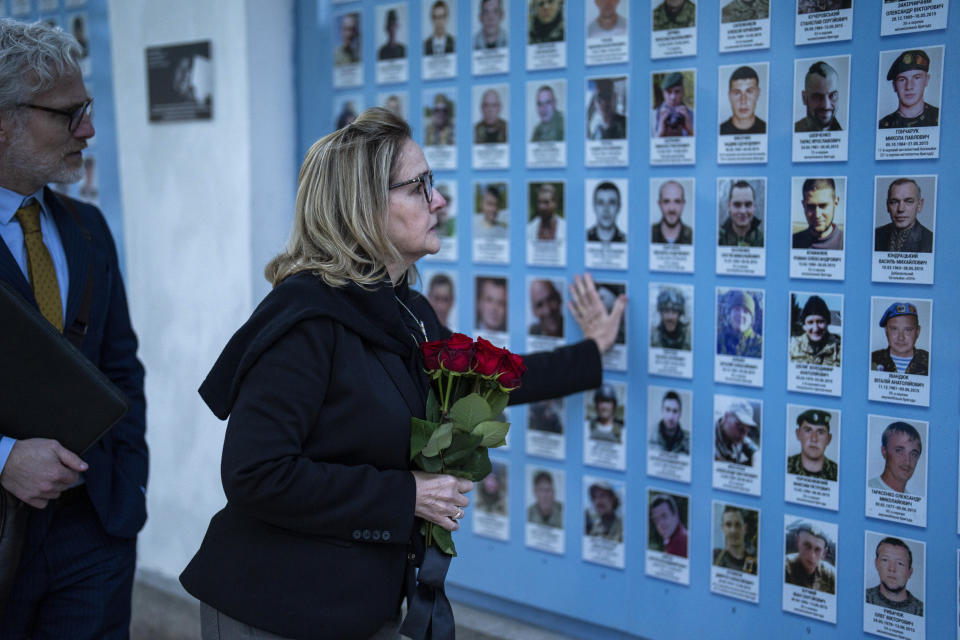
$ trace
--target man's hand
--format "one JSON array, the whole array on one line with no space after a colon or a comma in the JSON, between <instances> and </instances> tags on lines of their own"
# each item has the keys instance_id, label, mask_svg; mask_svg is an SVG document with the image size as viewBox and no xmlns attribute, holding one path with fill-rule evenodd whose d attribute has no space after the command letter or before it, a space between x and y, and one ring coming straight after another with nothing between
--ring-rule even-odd
<instances>
[{"instance_id":1,"label":"man's hand","mask_svg":"<svg viewBox=\"0 0 960 640\"><path fill-rule=\"evenodd\" d=\"M16 441L12 449L0 476L0 485L29 506L39 509L45 508L50 500L58 498L60 494L78 481L80 472L86 471L88 466L82 459L52 439L35 438Z\"/></svg>"},{"instance_id":2,"label":"man's hand","mask_svg":"<svg viewBox=\"0 0 960 640\"><path fill-rule=\"evenodd\" d=\"M571 295L568 306L575 319L579 325L585 338L593 339L596 343L601 354L605 352L614 344L627 303L627 296L621 293L615 301L612 308L608 311L598 293L591 274L587 273L582 277L575 274L574 281L570 286Z\"/></svg>"}]
</instances>

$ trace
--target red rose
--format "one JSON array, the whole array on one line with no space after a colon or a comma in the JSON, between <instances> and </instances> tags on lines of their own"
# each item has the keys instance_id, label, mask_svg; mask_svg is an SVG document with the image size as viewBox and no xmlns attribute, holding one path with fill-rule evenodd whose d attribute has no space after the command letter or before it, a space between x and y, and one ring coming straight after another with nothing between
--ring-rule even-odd
<instances>
[{"instance_id":1,"label":"red rose","mask_svg":"<svg viewBox=\"0 0 960 640\"><path fill-rule=\"evenodd\" d=\"M476 341L472 370L483 376L492 376L497 370L499 364L503 356L507 351L494 345L482 337L478 337Z\"/></svg>"},{"instance_id":2,"label":"red rose","mask_svg":"<svg viewBox=\"0 0 960 640\"><path fill-rule=\"evenodd\" d=\"M438 340L437 341L425 342L420 344L420 348L424 361L424 365L427 370L432 372L440 368L438 357L444 346L444 341Z\"/></svg>"},{"instance_id":3,"label":"red rose","mask_svg":"<svg viewBox=\"0 0 960 640\"><path fill-rule=\"evenodd\" d=\"M497 381L504 390L510 391L516 389L520 386L521 379L527 369L521 356L506 351L499 365Z\"/></svg>"},{"instance_id":4,"label":"red rose","mask_svg":"<svg viewBox=\"0 0 960 640\"><path fill-rule=\"evenodd\" d=\"M469 371L472 363L474 350L473 340L464 334L454 333L446 342L438 357L440 365L447 371L458 373L465 373Z\"/></svg>"}]
</instances>

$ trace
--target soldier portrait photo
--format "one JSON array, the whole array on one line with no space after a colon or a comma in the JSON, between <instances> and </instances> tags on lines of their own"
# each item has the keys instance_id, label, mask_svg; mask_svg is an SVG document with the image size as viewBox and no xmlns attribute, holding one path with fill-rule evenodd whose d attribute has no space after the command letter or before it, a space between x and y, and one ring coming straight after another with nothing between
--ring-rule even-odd
<instances>
[{"instance_id":1,"label":"soldier portrait photo","mask_svg":"<svg viewBox=\"0 0 960 640\"><path fill-rule=\"evenodd\" d=\"M717 308L717 354L739 356L754 358L761 358L763 353L763 310L760 298L763 292L734 289L718 291Z\"/></svg>"},{"instance_id":2,"label":"soldier portrait photo","mask_svg":"<svg viewBox=\"0 0 960 640\"><path fill-rule=\"evenodd\" d=\"M759 512L755 510L714 502L713 507L713 533L714 547L712 551L712 564L717 567L726 568L754 575L758 574L758 551L757 544L759 533ZM722 537L723 547L716 546Z\"/></svg>"},{"instance_id":3,"label":"soldier portrait photo","mask_svg":"<svg viewBox=\"0 0 960 640\"><path fill-rule=\"evenodd\" d=\"M650 346L656 348L674 349L688 351L692 350L690 321L688 317L687 301L682 291L676 287L663 285L657 295L655 311L656 315L652 323Z\"/></svg>"},{"instance_id":4,"label":"soldier portrait photo","mask_svg":"<svg viewBox=\"0 0 960 640\"><path fill-rule=\"evenodd\" d=\"M480 120L474 124L474 144L500 144L508 142L508 129L507 122L500 117L504 106L501 96L501 91L506 95L507 88L503 87L490 87L482 92L479 104ZM475 94L478 88L474 87Z\"/></svg>"},{"instance_id":5,"label":"soldier portrait photo","mask_svg":"<svg viewBox=\"0 0 960 640\"><path fill-rule=\"evenodd\" d=\"M532 182L528 185L529 207L529 219L526 230L528 241L551 241L559 243L566 242L566 221L564 215L564 182Z\"/></svg>"},{"instance_id":6,"label":"soldier portrait photo","mask_svg":"<svg viewBox=\"0 0 960 640\"><path fill-rule=\"evenodd\" d=\"M799 107L805 115L794 123L794 132L839 131L845 129L843 125L846 121L846 107L841 108L843 88L847 86L847 70L849 66L849 58L846 58L846 65L843 70L844 74L842 79L837 68L827 61L821 60L815 61L806 68L802 79L798 77L797 81L801 83L798 89L801 105L795 105L795 114ZM797 61L795 75L799 76L801 61ZM838 58L833 60L836 65L844 59Z\"/></svg>"},{"instance_id":7,"label":"soldier portrait photo","mask_svg":"<svg viewBox=\"0 0 960 640\"><path fill-rule=\"evenodd\" d=\"M918 616L924 616L924 602L908 589L914 573L914 562L922 566L923 546L916 543L914 549L904 540L889 536L881 539L877 542L872 554L874 558L872 564L876 571L876 578L868 574L865 566L864 578L867 584L877 581L876 585L865 589L865 603ZM868 532L866 536L868 543L864 554L870 554L873 540L880 535ZM915 582L914 588L922 597L923 580ZM920 557L914 558L915 549Z\"/></svg>"},{"instance_id":8,"label":"soldier portrait photo","mask_svg":"<svg viewBox=\"0 0 960 640\"><path fill-rule=\"evenodd\" d=\"M794 434L799 444L800 452L796 454L788 456L786 465L788 474L819 478L830 481L837 482L839 469L837 462L827 457L826 452L832 441L833 437L831 430L831 412L821 409L807 409L799 414L796 419L796 427Z\"/></svg>"},{"instance_id":9,"label":"soldier portrait photo","mask_svg":"<svg viewBox=\"0 0 960 640\"><path fill-rule=\"evenodd\" d=\"M378 17L382 16L382 27L384 35L380 40L382 44L377 48L377 60L393 60L407 57L406 45L401 40L405 39L406 25L403 25L403 37L401 37L401 15L406 19L406 5L399 5L392 5L382 13L378 10Z\"/></svg>"},{"instance_id":10,"label":"soldier portrait photo","mask_svg":"<svg viewBox=\"0 0 960 640\"><path fill-rule=\"evenodd\" d=\"M454 126L455 119L454 102L443 93L438 91L424 107L425 132L424 145L430 146L453 145L455 141Z\"/></svg>"},{"instance_id":11,"label":"soldier portrait photo","mask_svg":"<svg viewBox=\"0 0 960 640\"><path fill-rule=\"evenodd\" d=\"M446 0L436 0L431 3L425 2L423 6L428 9L428 15L431 27L429 30L423 29L428 35L423 42L423 54L427 56L450 54L455 52L455 38L448 30L448 24L456 24L455 18ZM455 7L456 3L451 1L451 4Z\"/></svg>"},{"instance_id":12,"label":"soldier portrait photo","mask_svg":"<svg viewBox=\"0 0 960 640\"><path fill-rule=\"evenodd\" d=\"M766 122L757 115L758 106L766 114L766 97L761 86L760 76L754 66L745 65L736 68L730 73L726 88L729 107L728 112L720 97L720 119L730 112L730 117L720 123L720 135L766 134L767 130ZM767 71L767 64L761 63L757 65L766 81Z\"/></svg>"},{"instance_id":13,"label":"soldier portrait photo","mask_svg":"<svg viewBox=\"0 0 960 640\"><path fill-rule=\"evenodd\" d=\"M895 110L879 119L878 129L939 126L939 107L929 103L930 99L938 103L939 93L939 80L926 92L931 81L931 58L926 50L913 49L898 54L891 63L886 75L886 80L890 82L898 103ZM882 97L889 94L889 90L881 88L878 101L881 107L889 102Z\"/></svg>"},{"instance_id":14,"label":"soldier portrait photo","mask_svg":"<svg viewBox=\"0 0 960 640\"><path fill-rule=\"evenodd\" d=\"M528 44L534 44L565 41L564 6L565 0L529 0L528 21L529 28L528 35Z\"/></svg>"},{"instance_id":15,"label":"soldier portrait photo","mask_svg":"<svg viewBox=\"0 0 960 640\"><path fill-rule=\"evenodd\" d=\"M760 445L760 434L759 407L745 399L717 395L715 399L715 414L719 414L714 431L714 461L727 462L747 466L753 466L755 457L759 457Z\"/></svg>"},{"instance_id":16,"label":"soldier portrait photo","mask_svg":"<svg viewBox=\"0 0 960 640\"><path fill-rule=\"evenodd\" d=\"M659 492L649 491L648 496L649 505L648 509L649 519L647 549L654 551L662 552L682 558L688 558L688 520L689 500L687 496Z\"/></svg>"},{"instance_id":17,"label":"soldier portrait photo","mask_svg":"<svg viewBox=\"0 0 960 640\"><path fill-rule=\"evenodd\" d=\"M613 78L596 78L587 81L587 89L589 100L586 116L586 136L588 140L622 140L627 138L627 77L615 77Z\"/></svg>"},{"instance_id":18,"label":"soldier portrait photo","mask_svg":"<svg viewBox=\"0 0 960 640\"><path fill-rule=\"evenodd\" d=\"M821 524L810 520L797 520L787 524L785 534L785 546L784 579L785 583L831 594L836 594L836 544L835 535L830 537Z\"/></svg>"},{"instance_id":19,"label":"soldier portrait photo","mask_svg":"<svg viewBox=\"0 0 960 640\"><path fill-rule=\"evenodd\" d=\"M730 23L764 19L769 19L769 8L770 0L728 0L728 2L722 6L721 13L721 22L725 24Z\"/></svg>"},{"instance_id":20,"label":"soldier portrait photo","mask_svg":"<svg viewBox=\"0 0 960 640\"><path fill-rule=\"evenodd\" d=\"M620 214L622 201L620 189L614 181L602 181L593 189L593 214L596 222L586 230L586 242L623 243L627 241L626 233L618 226L617 221Z\"/></svg>"},{"instance_id":21,"label":"soldier portrait photo","mask_svg":"<svg viewBox=\"0 0 960 640\"><path fill-rule=\"evenodd\" d=\"M658 31L696 27L696 5L690 0L663 0L653 8L652 23L652 31Z\"/></svg>"},{"instance_id":22,"label":"soldier portrait photo","mask_svg":"<svg viewBox=\"0 0 960 640\"><path fill-rule=\"evenodd\" d=\"M695 71L673 71L652 74L653 108L651 116L651 136L655 138L670 137L687 137L694 136L694 117Z\"/></svg>"},{"instance_id":23,"label":"soldier portrait photo","mask_svg":"<svg viewBox=\"0 0 960 640\"><path fill-rule=\"evenodd\" d=\"M916 346L922 330L917 306L909 301L896 301L887 306L879 320L879 327L883 329L886 345L871 352L871 369L877 371L895 372L925 376L929 375L930 356L929 351Z\"/></svg>"},{"instance_id":24,"label":"soldier portrait photo","mask_svg":"<svg viewBox=\"0 0 960 640\"><path fill-rule=\"evenodd\" d=\"M720 219L718 235L718 246L733 246L764 247L763 205L765 196L757 191L765 187L765 179L718 179L720 199L718 206L718 211Z\"/></svg>"},{"instance_id":25,"label":"soldier portrait photo","mask_svg":"<svg viewBox=\"0 0 960 640\"><path fill-rule=\"evenodd\" d=\"M557 489L554 473L541 469L533 473L532 480L533 502L527 507L527 522L554 528L563 528L563 502L556 499Z\"/></svg>"},{"instance_id":26,"label":"soldier portrait photo","mask_svg":"<svg viewBox=\"0 0 960 640\"><path fill-rule=\"evenodd\" d=\"M530 142L559 142L565 140L564 114L557 106L565 103L566 82L562 80L558 80L550 84L545 83L538 86L535 90L534 101L537 120L530 136ZM558 93L562 94L559 98Z\"/></svg>"},{"instance_id":27,"label":"soldier portrait photo","mask_svg":"<svg viewBox=\"0 0 960 640\"><path fill-rule=\"evenodd\" d=\"M796 221L793 222L792 249L843 250L843 207L841 203L841 192L845 191L845 178L808 178L803 180L799 201L804 220L800 229Z\"/></svg>"},{"instance_id":28,"label":"soldier portrait photo","mask_svg":"<svg viewBox=\"0 0 960 640\"><path fill-rule=\"evenodd\" d=\"M504 463L492 461L492 471L481 481L476 484L475 509L486 513L505 516L508 512L508 501L507 468Z\"/></svg>"},{"instance_id":29,"label":"soldier portrait photo","mask_svg":"<svg viewBox=\"0 0 960 640\"><path fill-rule=\"evenodd\" d=\"M792 361L836 367L841 366L841 337L830 331L830 326L840 326L840 309L831 310L823 297L816 295L809 295L801 293L791 293L791 336L789 346L789 356ZM836 299L836 295L826 295L832 301Z\"/></svg>"},{"instance_id":30,"label":"soldier portrait photo","mask_svg":"<svg viewBox=\"0 0 960 640\"><path fill-rule=\"evenodd\" d=\"M623 519L620 513L621 500L612 484L606 481L595 481L588 487L589 506L584 512L585 530L585 535L604 538L614 542L623 543L624 533Z\"/></svg>"},{"instance_id":31,"label":"soldier portrait photo","mask_svg":"<svg viewBox=\"0 0 960 640\"><path fill-rule=\"evenodd\" d=\"M920 218L930 221L931 227L934 214L933 207L935 200L936 180L934 176L894 178L884 189L885 178L877 177L877 218L882 221L875 230L874 239L874 251L883 252L928 253L933 252L934 242L934 233L921 222ZM924 194L919 180L931 186L931 205L926 212Z\"/></svg>"},{"instance_id":32,"label":"soldier portrait photo","mask_svg":"<svg viewBox=\"0 0 960 640\"><path fill-rule=\"evenodd\" d=\"M586 4L587 18L587 39L600 38L607 36L628 36L627 17L629 10L629 2L624 0L622 9L620 5L622 0L587 0ZM595 19L589 20L592 9L591 5L595 5L597 12Z\"/></svg>"},{"instance_id":33,"label":"soldier portrait photo","mask_svg":"<svg viewBox=\"0 0 960 640\"><path fill-rule=\"evenodd\" d=\"M479 11L475 25L477 29L473 35L473 50L496 49L508 46L508 31L501 25L505 15L504 0L476 0L475 5Z\"/></svg>"},{"instance_id":34,"label":"soldier portrait photo","mask_svg":"<svg viewBox=\"0 0 960 640\"><path fill-rule=\"evenodd\" d=\"M361 63L362 49L361 45L360 12L351 12L340 16L339 21L340 44L336 48L334 52L334 66L342 66Z\"/></svg>"},{"instance_id":35,"label":"soldier portrait photo","mask_svg":"<svg viewBox=\"0 0 960 640\"><path fill-rule=\"evenodd\" d=\"M649 447L663 452L684 454L689 455L691 451L691 445L690 430L683 427L683 412L684 408L681 393L689 396L689 392L680 392L671 389L664 393L660 402L659 422L650 429ZM693 410L688 406L687 411Z\"/></svg>"},{"instance_id":36,"label":"soldier portrait photo","mask_svg":"<svg viewBox=\"0 0 960 640\"><path fill-rule=\"evenodd\" d=\"M593 440L609 442L619 444L623 442L624 419L625 409L618 398L617 388L608 382L595 390L592 396L592 405L587 405L587 426L589 438ZM621 386L620 395L625 397L625 391Z\"/></svg>"},{"instance_id":37,"label":"soldier portrait photo","mask_svg":"<svg viewBox=\"0 0 960 640\"><path fill-rule=\"evenodd\" d=\"M883 469L880 474L869 479L867 484L869 488L919 495L925 494L925 474L922 469L916 481L912 482L917 468L921 464L923 452L923 437L920 430L910 423L897 419L884 427L880 437L880 455L883 461ZM867 443L871 451L876 451L876 441ZM878 460L875 456L871 456L872 463L869 467L875 467ZM874 426L875 420L871 416L871 436L875 431Z\"/></svg>"},{"instance_id":38,"label":"soldier portrait photo","mask_svg":"<svg viewBox=\"0 0 960 640\"><path fill-rule=\"evenodd\" d=\"M475 210L473 217L473 230L475 239L506 239L508 235L508 224L509 220L507 183L496 182L494 183L475 183L475 192L474 196Z\"/></svg>"},{"instance_id":39,"label":"soldier portrait photo","mask_svg":"<svg viewBox=\"0 0 960 640\"><path fill-rule=\"evenodd\" d=\"M852 0L798 0L797 7L797 13L800 15L845 9L850 9L852 5Z\"/></svg>"},{"instance_id":40,"label":"soldier portrait photo","mask_svg":"<svg viewBox=\"0 0 960 640\"><path fill-rule=\"evenodd\" d=\"M657 191L657 206L660 212L660 220L651 224L651 243L658 244L668 244L691 245L693 241L693 228L683 222L683 215L686 205L686 198L684 185L679 180L668 180L661 183ZM655 186L651 181L651 187Z\"/></svg>"}]
</instances>

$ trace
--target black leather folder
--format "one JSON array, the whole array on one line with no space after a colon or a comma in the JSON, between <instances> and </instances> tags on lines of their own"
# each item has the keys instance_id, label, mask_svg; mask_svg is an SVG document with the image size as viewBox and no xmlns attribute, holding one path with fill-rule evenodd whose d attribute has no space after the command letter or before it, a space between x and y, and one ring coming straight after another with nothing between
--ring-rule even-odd
<instances>
[{"instance_id":1,"label":"black leather folder","mask_svg":"<svg viewBox=\"0 0 960 640\"><path fill-rule=\"evenodd\" d=\"M74 453L82 454L126 414L128 407L125 397L111 381L45 319L41 313L5 283L0 282L0 400L0 434L20 439L37 437L55 439Z\"/></svg>"}]
</instances>

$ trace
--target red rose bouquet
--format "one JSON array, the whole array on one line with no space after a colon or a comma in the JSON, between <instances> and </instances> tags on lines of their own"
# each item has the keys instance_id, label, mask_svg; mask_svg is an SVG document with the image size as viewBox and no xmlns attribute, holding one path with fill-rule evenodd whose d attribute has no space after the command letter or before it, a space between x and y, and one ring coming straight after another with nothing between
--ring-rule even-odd
<instances>
[{"instance_id":1,"label":"red rose bouquet","mask_svg":"<svg viewBox=\"0 0 960 640\"><path fill-rule=\"evenodd\" d=\"M422 343L420 347L431 384L426 406L426 419L412 417L411 422L411 459L416 467L430 473L444 473L478 482L492 471L487 448L503 446L510 424L500 420L510 392L520 386L520 379L526 370L521 357L478 337L476 342L466 335L455 333L449 339ZM424 523L422 530L428 547L434 543L446 554L457 555L450 532L432 523Z\"/></svg>"}]
</instances>

